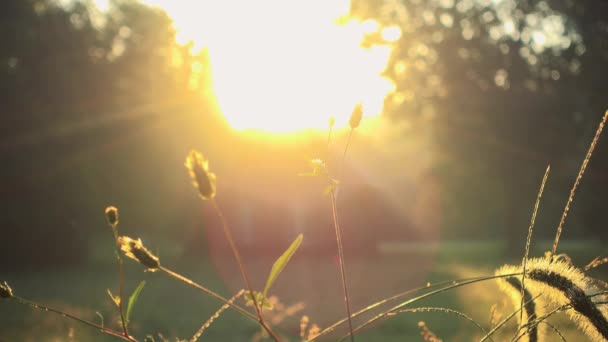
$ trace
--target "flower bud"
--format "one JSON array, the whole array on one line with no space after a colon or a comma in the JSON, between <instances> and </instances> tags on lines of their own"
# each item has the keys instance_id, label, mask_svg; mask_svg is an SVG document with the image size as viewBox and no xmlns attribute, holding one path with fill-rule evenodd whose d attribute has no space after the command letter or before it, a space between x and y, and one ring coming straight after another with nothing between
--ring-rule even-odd
<instances>
[{"instance_id":1,"label":"flower bud","mask_svg":"<svg viewBox=\"0 0 608 342\"><path fill-rule=\"evenodd\" d=\"M362 119L363 113L363 109L362 104L358 103L354 108L349 121L350 126L353 130L359 126Z\"/></svg>"},{"instance_id":2,"label":"flower bud","mask_svg":"<svg viewBox=\"0 0 608 342\"><path fill-rule=\"evenodd\" d=\"M119 219L118 210L115 206L109 206L105 209L105 213L107 221L109 225L115 228L118 224Z\"/></svg>"},{"instance_id":3,"label":"flower bud","mask_svg":"<svg viewBox=\"0 0 608 342\"><path fill-rule=\"evenodd\" d=\"M193 181L193 185L197 188L202 199L207 200L212 199L216 193L216 175L208 170L208 160L200 153L194 150L192 150L187 156L185 164Z\"/></svg>"}]
</instances>

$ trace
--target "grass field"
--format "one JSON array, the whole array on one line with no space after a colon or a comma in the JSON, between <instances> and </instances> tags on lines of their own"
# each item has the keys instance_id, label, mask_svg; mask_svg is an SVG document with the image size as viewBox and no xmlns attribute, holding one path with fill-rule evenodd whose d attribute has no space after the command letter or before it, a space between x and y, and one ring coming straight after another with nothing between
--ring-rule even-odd
<instances>
[{"instance_id":1,"label":"grass field","mask_svg":"<svg viewBox=\"0 0 608 342\"><path fill-rule=\"evenodd\" d=\"M410 252L392 249L390 253L371 257L347 259L353 302L356 310L385 297L432 282L493 274L495 268L505 263L500 242L455 242L441 245L435 250ZM107 288L116 289L115 265L110 262L97 261L79 269L3 274L18 295L51 306L96 322L102 322L96 312L102 313L105 326L118 326L118 318L106 293ZM190 338L199 327L221 304L182 284L157 273L145 273L140 265L126 260L126 288L129 293L143 279L147 282L132 316L132 333L142 338L149 333L161 333L166 337ZM287 306L301 302L305 307L286 318L279 325L279 331L291 341L298 341L300 316L309 315L312 322L324 327L345 316L338 277L331 260L323 258L294 259L277 283L275 292ZM29 308L14 302L0 302L0 342L27 341L112 341L117 340L56 315ZM446 341L471 341L484 335L474 325L459 317L442 313L407 313L392 317L361 332L356 341L421 341L417 324L422 319L439 336ZM443 307L459 310L470 316L487 329L491 328L490 319L491 306L495 304L504 317L513 310L493 280L447 292L418 303L411 307ZM239 274L228 266L221 268L223 263L229 264L230 260L194 260L190 258L168 257L161 259L165 265L228 297L237 289ZM259 329L257 325L228 310L203 335L202 341L249 341ZM564 241L561 246L562 252L568 253L577 265L583 266L595 256L605 255L606 251L599 243L590 241L570 242ZM247 267L262 280L266 276L271 260L248 260ZM567 320L558 320L560 328L567 340L585 340ZM550 246L546 243L535 244L532 255L539 256ZM346 332L344 328L324 340L335 340ZM513 331L513 323L503 331L510 338ZM235 280L229 275L223 273L234 273ZM521 260L509 260L514 264Z\"/></svg>"}]
</instances>

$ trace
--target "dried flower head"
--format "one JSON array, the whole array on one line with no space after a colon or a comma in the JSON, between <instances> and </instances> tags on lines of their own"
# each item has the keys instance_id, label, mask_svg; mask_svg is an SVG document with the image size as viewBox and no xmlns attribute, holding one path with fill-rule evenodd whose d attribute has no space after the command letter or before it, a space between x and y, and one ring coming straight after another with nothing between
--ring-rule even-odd
<instances>
[{"instance_id":1,"label":"dried flower head","mask_svg":"<svg viewBox=\"0 0 608 342\"><path fill-rule=\"evenodd\" d=\"M321 331L320 327L316 324L313 324L310 328L308 334L308 340L312 339L319 335Z\"/></svg>"},{"instance_id":2,"label":"dried flower head","mask_svg":"<svg viewBox=\"0 0 608 342\"><path fill-rule=\"evenodd\" d=\"M0 298L9 298L13 297L12 289L10 287L7 283L7 282L2 283L4 284L0 283Z\"/></svg>"},{"instance_id":3,"label":"dried flower head","mask_svg":"<svg viewBox=\"0 0 608 342\"><path fill-rule=\"evenodd\" d=\"M358 103L354 108L349 121L350 126L353 130L359 126L362 119L363 113L363 109L362 104Z\"/></svg>"},{"instance_id":4,"label":"dried flower head","mask_svg":"<svg viewBox=\"0 0 608 342\"><path fill-rule=\"evenodd\" d=\"M300 322L300 336L303 340L306 335L306 332L308 327L309 321L309 317L305 315L301 317Z\"/></svg>"},{"instance_id":5,"label":"dried flower head","mask_svg":"<svg viewBox=\"0 0 608 342\"><path fill-rule=\"evenodd\" d=\"M113 206L109 206L105 209L105 213L108 224L114 228L118 225L119 220L118 209Z\"/></svg>"},{"instance_id":6,"label":"dried flower head","mask_svg":"<svg viewBox=\"0 0 608 342\"><path fill-rule=\"evenodd\" d=\"M188 155L186 159L185 165L188 170L190 175L193 180L193 184L198 190L201 197L205 200L212 199L216 193L216 175L208 170L208 161L199 151L192 150Z\"/></svg>"},{"instance_id":7,"label":"dried flower head","mask_svg":"<svg viewBox=\"0 0 608 342\"><path fill-rule=\"evenodd\" d=\"M121 249L125 254L128 257L139 262L145 266L151 271L155 271L159 269L160 265L158 257L155 256L143 246L141 239L136 240L125 236L120 236L118 239L118 243Z\"/></svg>"}]
</instances>

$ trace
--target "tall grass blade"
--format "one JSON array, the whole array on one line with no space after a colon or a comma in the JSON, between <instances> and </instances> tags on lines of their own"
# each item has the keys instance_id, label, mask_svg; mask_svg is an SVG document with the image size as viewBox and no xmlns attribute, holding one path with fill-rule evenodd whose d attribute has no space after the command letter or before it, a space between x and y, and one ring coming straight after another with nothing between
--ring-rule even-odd
<instances>
[{"instance_id":1,"label":"tall grass blade","mask_svg":"<svg viewBox=\"0 0 608 342\"><path fill-rule=\"evenodd\" d=\"M272 267L266 283L265 287L262 294L266 297L268 291L273 284L284 269L291 258L300 246L303 239L303 235L299 234L298 236L287 249L275 262Z\"/></svg>"},{"instance_id":2,"label":"tall grass blade","mask_svg":"<svg viewBox=\"0 0 608 342\"><path fill-rule=\"evenodd\" d=\"M126 313L126 317L125 318L128 325L132 311L132 310L140 294L144 287L146 282L145 281L141 281L137 287L133 292L129 298L128 301Z\"/></svg>"}]
</instances>

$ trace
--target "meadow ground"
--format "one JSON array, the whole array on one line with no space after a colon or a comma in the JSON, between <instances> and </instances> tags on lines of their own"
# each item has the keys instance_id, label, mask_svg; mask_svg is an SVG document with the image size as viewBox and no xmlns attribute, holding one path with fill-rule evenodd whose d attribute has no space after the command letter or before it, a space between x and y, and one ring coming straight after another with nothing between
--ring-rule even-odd
<instances>
[{"instance_id":1,"label":"meadow ground","mask_svg":"<svg viewBox=\"0 0 608 342\"><path fill-rule=\"evenodd\" d=\"M393 249L380 255L346 259L355 309L359 309L380 299L427 283L493 274L494 270L505 263L516 263L522 261L516 259L506 260L501 242L453 242L414 251ZM102 322L97 312L104 316L104 324L116 326L117 317L106 293L107 288L116 288L115 264L98 260L77 269L56 270L2 274L18 295L64 310L96 322ZM132 315L131 331L138 337L160 332L167 337L189 338L221 304L161 274L144 273L142 267L129 260L126 264L126 287L128 293L143 279L147 282ZM307 257L293 260L278 280L275 291L288 306L303 302L305 307L291 306L296 313L284 319L278 329L292 341L298 341L299 320L303 313L322 327L344 317L338 274L330 259ZM114 341L115 339L53 314L31 309L13 302L0 302L0 342L31 341ZM392 317L361 332L356 341L421 341L417 322L424 321L439 336L446 341L476 341L483 335L474 325L457 316L443 313L407 313ZM499 291L493 280L446 292L415 304L410 307L443 307L459 310L472 317L486 329L490 328L491 307L495 304L504 317L512 311L511 303ZM228 297L238 284L238 274L221 265L230 261L163 256L161 249L161 263ZM255 324L228 310L203 335L202 341L249 341L259 329ZM595 241L563 241L559 248L571 256L575 264L582 267L596 256L606 256L606 247ZM266 275L273 260L248 260L247 267L262 280ZM561 330L567 340L585 340L569 321L556 317ZM534 244L531 256L541 256L550 246L548 241ZM344 326L337 333L321 340L335 340L346 331ZM510 338L514 330L512 323L502 332ZM605 271L600 267L594 274L605 280ZM224 273L234 273L237 278L233 279ZM419 269L424 269L424 274L416 274Z\"/></svg>"}]
</instances>

